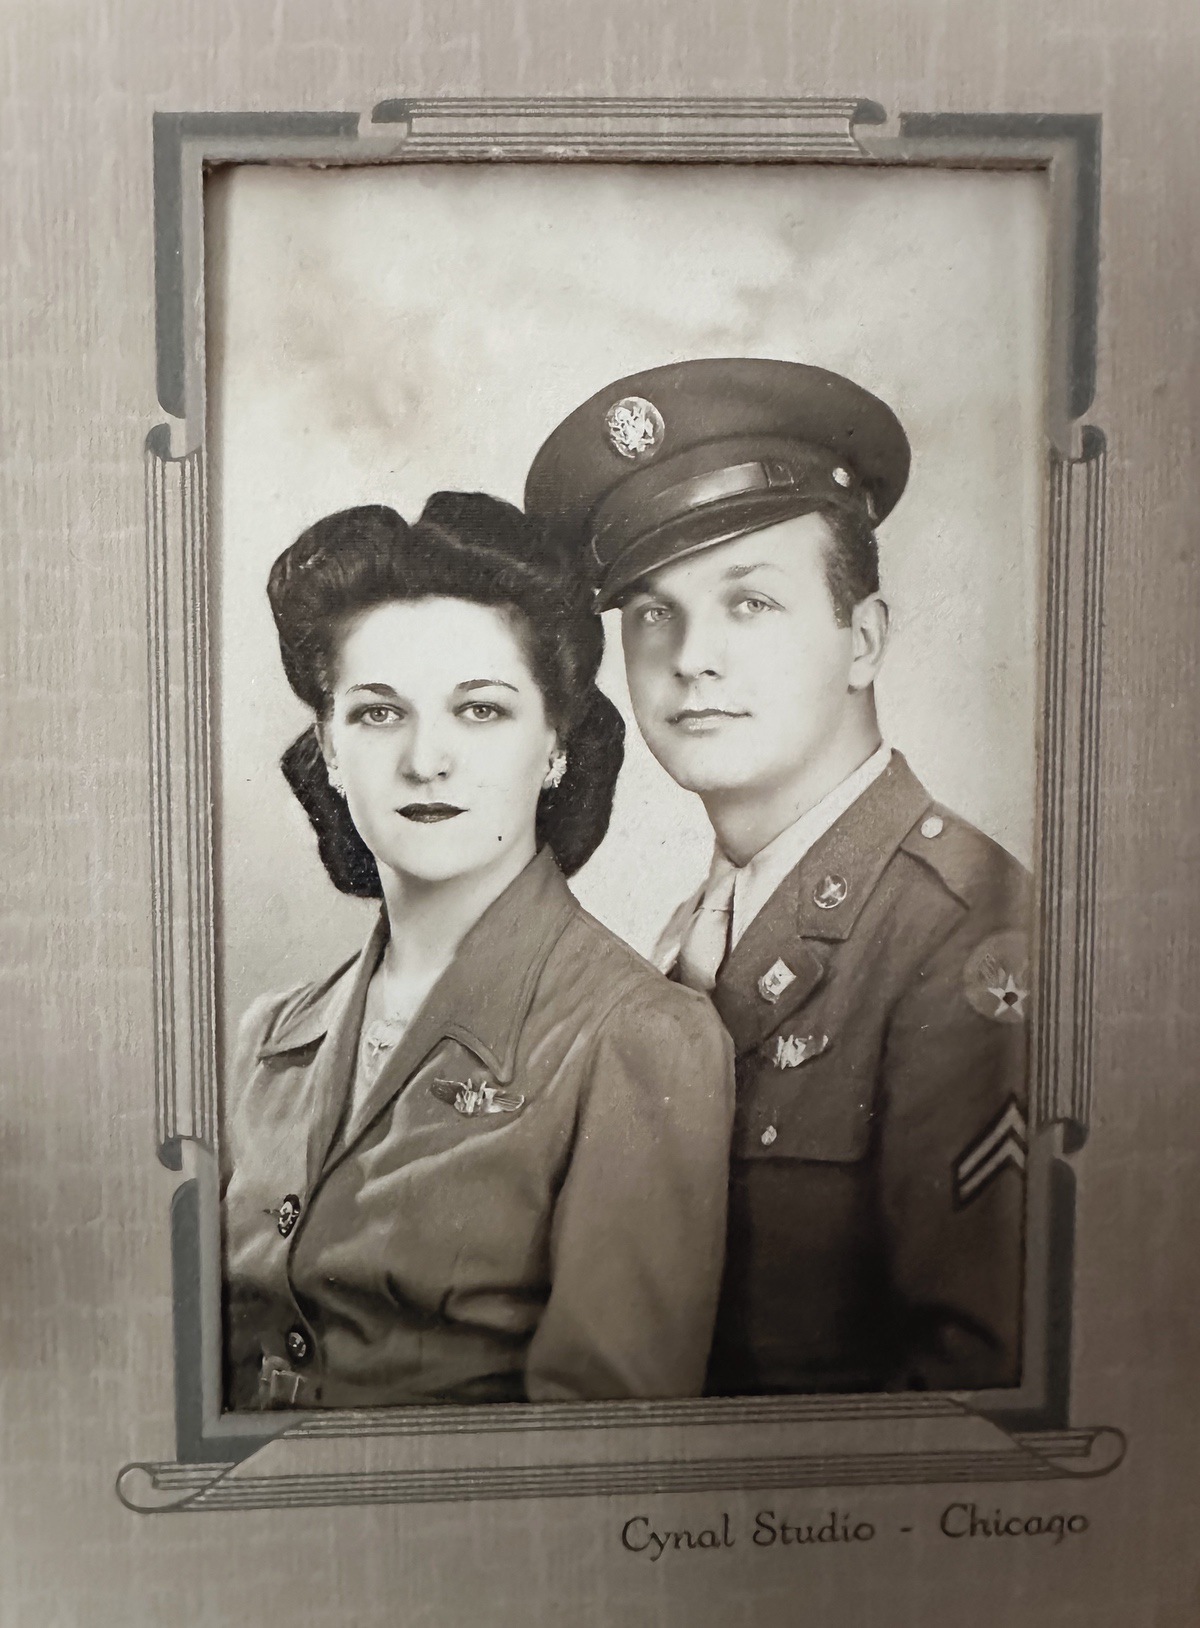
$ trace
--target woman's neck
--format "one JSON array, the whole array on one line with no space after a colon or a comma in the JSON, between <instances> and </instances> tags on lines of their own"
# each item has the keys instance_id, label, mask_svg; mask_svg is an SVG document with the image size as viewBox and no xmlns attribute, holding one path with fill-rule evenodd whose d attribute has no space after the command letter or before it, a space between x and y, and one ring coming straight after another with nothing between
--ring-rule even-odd
<instances>
[{"instance_id":1,"label":"woman's neck","mask_svg":"<svg viewBox=\"0 0 1200 1628\"><path fill-rule=\"evenodd\" d=\"M532 831L527 843L514 845L500 860L485 869L442 880L427 881L379 867L390 933L381 968L388 982L402 987L431 986L450 964L466 934L534 857L536 846Z\"/></svg>"}]
</instances>

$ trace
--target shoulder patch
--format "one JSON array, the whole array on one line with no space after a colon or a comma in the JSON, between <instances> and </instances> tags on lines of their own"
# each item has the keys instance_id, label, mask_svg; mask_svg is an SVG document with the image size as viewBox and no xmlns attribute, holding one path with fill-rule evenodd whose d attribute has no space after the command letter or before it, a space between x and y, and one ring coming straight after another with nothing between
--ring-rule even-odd
<instances>
[{"instance_id":1,"label":"shoulder patch","mask_svg":"<svg viewBox=\"0 0 1200 1628\"><path fill-rule=\"evenodd\" d=\"M1031 990L1029 951L1025 933L1015 930L1004 930L989 935L970 953L963 971L963 990L969 1003L981 1016L1001 1024L1019 1024L1025 1019Z\"/></svg>"}]
</instances>

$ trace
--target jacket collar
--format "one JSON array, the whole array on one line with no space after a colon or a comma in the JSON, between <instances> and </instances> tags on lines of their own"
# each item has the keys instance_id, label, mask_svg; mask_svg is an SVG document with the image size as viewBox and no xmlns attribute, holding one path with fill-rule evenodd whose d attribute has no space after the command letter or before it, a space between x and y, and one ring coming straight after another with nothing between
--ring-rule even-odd
<instances>
[{"instance_id":1,"label":"jacket collar","mask_svg":"<svg viewBox=\"0 0 1200 1628\"><path fill-rule=\"evenodd\" d=\"M814 845L782 883L739 941L718 977L712 998L740 1053L759 1043L808 997L824 977L831 944L847 939L882 873L912 827L932 802L901 754L894 750L887 768ZM772 1001L762 993L759 982L781 961L791 978ZM827 877L846 888L843 900L832 908L821 908L815 898Z\"/></svg>"},{"instance_id":2,"label":"jacket collar","mask_svg":"<svg viewBox=\"0 0 1200 1628\"><path fill-rule=\"evenodd\" d=\"M544 964L576 906L550 850L545 846L486 911L465 937L450 967L432 990L400 1048L400 1053L410 1053L409 1037L428 1036L430 1046L445 1037L461 1041L504 1082L512 1078L519 1035ZM259 1048L259 1057L273 1056L315 1045L348 1025L358 1030L368 985L389 937L386 915L382 910L362 951L321 984L303 994L278 1020L271 1035Z\"/></svg>"}]
</instances>

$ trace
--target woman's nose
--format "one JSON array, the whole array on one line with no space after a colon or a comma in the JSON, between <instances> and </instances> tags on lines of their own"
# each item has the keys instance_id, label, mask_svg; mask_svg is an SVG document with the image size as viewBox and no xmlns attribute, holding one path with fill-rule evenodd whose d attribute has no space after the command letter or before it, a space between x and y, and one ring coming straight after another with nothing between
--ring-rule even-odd
<instances>
[{"instance_id":1,"label":"woman's nose","mask_svg":"<svg viewBox=\"0 0 1200 1628\"><path fill-rule=\"evenodd\" d=\"M441 731L431 726L418 724L409 734L406 751L400 765L403 778L412 784L427 784L447 777L453 764L447 741Z\"/></svg>"}]
</instances>

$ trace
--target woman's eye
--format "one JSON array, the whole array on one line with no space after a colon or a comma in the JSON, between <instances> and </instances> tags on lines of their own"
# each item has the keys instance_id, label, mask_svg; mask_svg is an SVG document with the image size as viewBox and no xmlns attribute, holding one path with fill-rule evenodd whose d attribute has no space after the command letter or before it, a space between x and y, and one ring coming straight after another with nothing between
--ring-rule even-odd
<instances>
[{"instance_id":1,"label":"woman's eye","mask_svg":"<svg viewBox=\"0 0 1200 1628\"><path fill-rule=\"evenodd\" d=\"M643 607L637 612L638 620L647 625L657 625L668 619L671 613L667 606L659 604L652 604Z\"/></svg>"},{"instance_id":2,"label":"woman's eye","mask_svg":"<svg viewBox=\"0 0 1200 1628\"><path fill-rule=\"evenodd\" d=\"M484 723L509 716L506 710L497 704L493 703L476 702L468 704L459 714L474 722Z\"/></svg>"},{"instance_id":3,"label":"woman's eye","mask_svg":"<svg viewBox=\"0 0 1200 1628\"><path fill-rule=\"evenodd\" d=\"M363 708L357 715L355 721L361 722L373 727L379 727L388 725L399 718L399 712L393 707L380 704Z\"/></svg>"}]
</instances>

